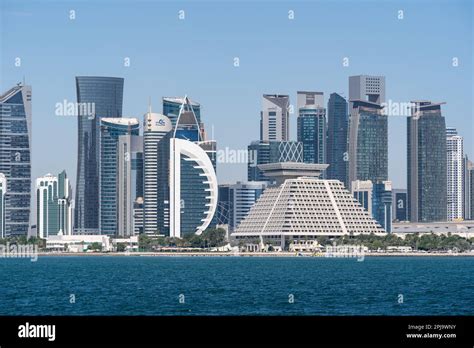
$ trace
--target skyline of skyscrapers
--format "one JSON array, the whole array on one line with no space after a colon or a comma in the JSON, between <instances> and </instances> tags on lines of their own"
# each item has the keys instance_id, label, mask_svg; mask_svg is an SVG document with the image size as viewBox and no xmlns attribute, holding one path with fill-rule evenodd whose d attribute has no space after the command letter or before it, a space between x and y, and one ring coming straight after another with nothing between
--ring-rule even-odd
<instances>
[{"instance_id":1,"label":"skyline of skyscrapers","mask_svg":"<svg viewBox=\"0 0 474 348\"><path fill-rule=\"evenodd\" d=\"M31 172L32 110L32 87L19 83L0 96L0 171L6 178L8 189L5 196L5 236L27 236L30 230L31 188Z\"/></svg>"},{"instance_id":2,"label":"skyline of skyscrapers","mask_svg":"<svg viewBox=\"0 0 474 348\"><path fill-rule=\"evenodd\" d=\"M348 100L336 93L331 93L326 110L323 92L297 91L297 141L253 141L249 146L248 180L250 185L257 181L272 181L262 175L259 165L272 163L313 161L333 162L334 171L326 170L343 183L371 182L370 198L362 199L361 204L389 233L392 220L402 218L412 221L428 222L466 219L472 217L472 164L463 153L462 138L454 129L446 128L440 105L425 101L413 102L412 114L407 120L407 178L409 183L406 196L407 218L403 213L388 176L387 115L382 104L385 100L385 78L381 76L358 75L349 77L349 95L357 98ZM144 117L143 137L140 133L140 122L136 119L118 117L104 117L97 114L101 106L103 113L120 113L114 107L121 103L123 96L123 79L87 76L76 78L78 101L78 174L85 143L89 146L88 160L82 162L97 165L99 177L97 205L99 224L98 229L80 228L78 220L74 224L77 233L99 233L124 237L143 232L151 234L160 233L181 237L189 233L199 233L215 222L214 213L217 208L217 147L215 140L206 140L201 117L201 104L184 97L163 97L163 110L174 119L175 124L166 116L149 112ZM275 135L270 125L277 127L290 129L285 120L290 112L289 95L264 94L261 116L261 134ZM70 196L67 203L58 199L58 176L50 178L42 177L45 187L38 190L47 197L40 205L46 208L49 195L69 208L74 204ZM53 211L53 224L37 215L37 232L42 236L51 234L50 230L66 230L72 223L65 211L61 229ZM2 104L2 117L6 115L6 104L19 104L20 114L22 101L15 93L24 87L20 84L2 96L2 100L13 99ZM6 236L8 219L7 213L9 181L5 174L6 183L4 231ZM443 208L443 191L436 188L444 180L439 169L445 165L445 207ZM442 131L444 141L444 162L439 156L443 151L438 139ZM91 113L89 108L82 108L84 103L94 104ZM98 146L99 156L96 164L93 156ZM29 87L29 104L23 111L31 107L31 87ZM83 221L94 219L83 214ZM312 118L313 123L301 122ZM147 209L147 201L154 211ZM25 114L25 126L29 122Z\"/></svg>"},{"instance_id":3,"label":"skyline of skyscrapers","mask_svg":"<svg viewBox=\"0 0 474 348\"><path fill-rule=\"evenodd\" d=\"M100 126L100 118L122 118L122 110L124 79L115 77L85 76L76 76L76 85L77 103L84 107L78 108L78 137L75 212L75 229L80 233L98 233L100 224L99 209L99 188Z\"/></svg>"}]
</instances>

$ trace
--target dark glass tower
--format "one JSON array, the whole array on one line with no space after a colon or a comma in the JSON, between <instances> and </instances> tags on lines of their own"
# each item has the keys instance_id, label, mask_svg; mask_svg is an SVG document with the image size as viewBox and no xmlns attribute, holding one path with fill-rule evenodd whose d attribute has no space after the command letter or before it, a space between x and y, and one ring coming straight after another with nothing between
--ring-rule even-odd
<instances>
[{"instance_id":1,"label":"dark glass tower","mask_svg":"<svg viewBox=\"0 0 474 348\"><path fill-rule=\"evenodd\" d=\"M7 189L4 197L5 201L4 214L5 219L4 226L4 237L27 235L29 230L30 214L31 184L31 102L32 94L31 87L19 84L0 96L0 172L5 175Z\"/></svg>"},{"instance_id":2,"label":"dark glass tower","mask_svg":"<svg viewBox=\"0 0 474 348\"><path fill-rule=\"evenodd\" d=\"M441 113L441 103L433 103L429 101L414 101L412 109L412 114L407 120L407 166L408 208L409 220L415 222L424 222L447 221L447 165L446 132L445 120Z\"/></svg>"},{"instance_id":3,"label":"dark glass tower","mask_svg":"<svg viewBox=\"0 0 474 348\"><path fill-rule=\"evenodd\" d=\"M387 116L382 113L382 108L379 104L366 101L351 101L352 108L351 115L349 150L349 179L351 183L356 180L370 180L374 183L388 180L388 123Z\"/></svg>"},{"instance_id":4,"label":"dark glass tower","mask_svg":"<svg viewBox=\"0 0 474 348\"><path fill-rule=\"evenodd\" d=\"M331 93L328 103L327 115L328 119L327 142L327 162L329 166L327 170L327 178L341 181L348 187L347 173L348 155L347 151L348 131L348 107L345 98L336 93Z\"/></svg>"},{"instance_id":5,"label":"dark glass tower","mask_svg":"<svg viewBox=\"0 0 474 348\"><path fill-rule=\"evenodd\" d=\"M76 78L76 89L78 106L78 151L75 206L75 230L80 233L97 233L99 228L99 159L100 155L99 130L101 118L120 118L122 114L123 88L124 78L81 76Z\"/></svg>"}]
</instances>

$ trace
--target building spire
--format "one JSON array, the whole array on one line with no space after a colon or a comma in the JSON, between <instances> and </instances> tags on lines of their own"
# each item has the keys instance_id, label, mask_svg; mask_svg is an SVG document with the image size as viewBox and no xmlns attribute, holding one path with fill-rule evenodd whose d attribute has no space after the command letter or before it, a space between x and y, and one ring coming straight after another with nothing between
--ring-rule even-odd
<instances>
[{"instance_id":1,"label":"building spire","mask_svg":"<svg viewBox=\"0 0 474 348\"><path fill-rule=\"evenodd\" d=\"M151 96L149 96L148 105L148 112L151 113L152 111L151 100Z\"/></svg>"}]
</instances>

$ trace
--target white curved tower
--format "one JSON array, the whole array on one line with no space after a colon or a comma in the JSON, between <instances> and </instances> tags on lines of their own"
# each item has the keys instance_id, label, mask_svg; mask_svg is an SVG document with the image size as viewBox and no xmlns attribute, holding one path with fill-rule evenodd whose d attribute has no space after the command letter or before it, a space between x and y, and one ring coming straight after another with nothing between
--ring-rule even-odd
<instances>
[{"instance_id":1,"label":"white curved tower","mask_svg":"<svg viewBox=\"0 0 474 348\"><path fill-rule=\"evenodd\" d=\"M218 184L216 175L213 164L208 155L198 144L183 139L175 138L170 138L170 236L179 238L184 234L192 232L200 235L209 225L214 215L217 206L218 190ZM196 183L196 176L200 177ZM188 231L192 228L196 229L193 231Z\"/></svg>"}]
</instances>

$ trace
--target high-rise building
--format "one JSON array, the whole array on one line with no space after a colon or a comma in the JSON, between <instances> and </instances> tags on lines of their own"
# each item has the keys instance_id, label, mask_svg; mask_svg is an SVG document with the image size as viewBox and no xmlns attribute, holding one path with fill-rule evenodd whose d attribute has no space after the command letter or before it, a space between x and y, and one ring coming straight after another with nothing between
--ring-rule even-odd
<instances>
[{"instance_id":1,"label":"high-rise building","mask_svg":"<svg viewBox=\"0 0 474 348\"><path fill-rule=\"evenodd\" d=\"M141 221L144 213L138 210L143 207L143 182L144 178L143 169L143 137L129 133L118 137L118 181L117 185L118 191L118 236L127 237L134 235L136 231L143 231L143 221Z\"/></svg>"},{"instance_id":2,"label":"high-rise building","mask_svg":"<svg viewBox=\"0 0 474 348\"><path fill-rule=\"evenodd\" d=\"M171 120L166 116L159 114L150 111L144 115L143 133L144 153L144 189L143 216L144 232L147 234L155 234L158 230L158 208L159 204L158 199L158 177L159 173L158 160L163 154L158 151L158 147L159 143L167 133L171 132L173 128Z\"/></svg>"},{"instance_id":3,"label":"high-rise building","mask_svg":"<svg viewBox=\"0 0 474 348\"><path fill-rule=\"evenodd\" d=\"M463 137L458 135L457 130L450 127L445 129L446 131L447 166L447 207L448 221L463 219L464 208L463 207L464 203L463 188L463 161L464 163Z\"/></svg>"},{"instance_id":4,"label":"high-rise building","mask_svg":"<svg viewBox=\"0 0 474 348\"><path fill-rule=\"evenodd\" d=\"M71 186L64 170L58 176L54 176L50 173L36 179L36 188L37 202L36 206L37 224L37 235L41 238L47 238L53 235L72 235L72 200L71 202L72 193Z\"/></svg>"},{"instance_id":5,"label":"high-rise building","mask_svg":"<svg viewBox=\"0 0 474 348\"><path fill-rule=\"evenodd\" d=\"M447 171L446 132L445 119L441 113L441 103L433 103L429 101L414 101L412 105L411 116L407 118L407 170L408 206L409 220L413 222L447 221Z\"/></svg>"},{"instance_id":6,"label":"high-rise building","mask_svg":"<svg viewBox=\"0 0 474 348\"><path fill-rule=\"evenodd\" d=\"M4 174L0 172L0 238L5 238L5 198L7 190L7 180Z\"/></svg>"},{"instance_id":7,"label":"high-rise building","mask_svg":"<svg viewBox=\"0 0 474 348\"><path fill-rule=\"evenodd\" d=\"M32 93L31 86L25 86L20 83L0 96L0 173L3 173L6 178L8 190L5 196L5 204L4 208L5 216L5 227L4 234L6 237L13 236L27 236L29 231L30 221L31 187L31 145L32 137L31 133L32 103Z\"/></svg>"},{"instance_id":8,"label":"high-rise building","mask_svg":"<svg viewBox=\"0 0 474 348\"><path fill-rule=\"evenodd\" d=\"M162 97L163 107L163 115L167 116L171 120L173 127L174 127L179 116L180 110L186 98L187 97ZM199 103L188 98L190 108L191 106L196 117L198 123L201 127L201 107Z\"/></svg>"},{"instance_id":9,"label":"high-rise building","mask_svg":"<svg viewBox=\"0 0 474 348\"><path fill-rule=\"evenodd\" d=\"M260 123L260 141L289 141L289 95L276 95L264 94L262 100L262 107Z\"/></svg>"},{"instance_id":10,"label":"high-rise building","mask_svg":"<svg viewBox=\"0 0 474 348\"><path fill-rule=\"evenodd\" d=\"M385 103L385 76L355 75L357 76L349 76L349 99L351 102L356 100L360 100L381 105L381 104ZM352 110L352 102L350 107Z\"/></svg>"},{"instance_id":11,"label":"high-rise building","mask_svg":"<svg viewBox=\"0 0 474 348\"><path fill-rule=\"evenodd\" d=\"M130 135L139 136L139 121L135 118L102 118L100 130L100 192L99 200L100 214L100 234L114 235L118 235L118 214L119 200L118 202L119 182L119 137L125 135ZM125 160L125 156L121 159Z\"/></svg>"},{"instance_id":12,"label":"high-rise building","mask_svg":"<svg viewBox=\"0 0 474 348\"><path fill-rule=\"evenodd\" d=\"M112 77L80 76L76 78L76 89L78 106L78 152L76 186L75 213L75 232L80 233L94 234L99 232L99 186L100 166L99 162L100 154L100 118L120 118L122 114L122 107L124 79Z\"/></svg>"},{"instance_id":13,"label":"high-rise building","mask_svg":"<svg viewBox=\"0 0 474 348\"><path fill-rule=\"evenodd\" d=\"M229 190L229 207L230 213L229 226L231 230L235 230L240 223L248 214L250 210L264 191L267 186L268 182L257 182L240 182L230 185Z\"/></svg>"},{"instance_id":14,"label":"high-rise building","mask_svg":"<svg viewBox=\"0 0 474 348\"><path fill-rule=\"evenodd\" d=\"M309 92L297 91L297 106L298 110L297 127L297 140L303 144L303 161L306 163L326 163L326 110L324 106L324 96L322 92Z\"/></svg>"},{"instance_id":15,"label":"high-rise building","mask_svg":"<svg viewBox=\"0 0 474 348\"><path fill-rule=\"evenodd\" d=\"M331 93L328 103L327 116L328 120L327 139L327 162L329 166L326 174L328 179L335 179L341 181L348 187L347 168L348 170L348 151L347 147L348 137L348 109L347 102L344 97L336 93Z\"/></svg>"},{"instance_id":16,"label":"high-rise building","mask_svg":"<svg viewBox=\"0 0 474 348\"><path fill-rule=\"evenodd\" d=\"M388 123L387 116L382 112L383 108L382 103L385 103L385 77L381 76L372 76L361 75L349 77L350 118L348 147L349 157L348 175L350 183L357 180L371 180L373 184L388 180Z\"/></svg>"},{"instance_id":17,"label":"high-rise building","mask_svg":"<svg viewBox=\"0 0 474 348\"><path fill-rule=\"evenodd\" d=\"M474 165L470 170L470 219L473 220L474 220Z\"/></svg>"},{"instance_id":18,"label":"high-rise building","mask_svg":"<svg viewBox=\"0 0 474 348\"><path fill-rule=\"evenodd\" d=\"M473 182L472 180L473 176L472 174L474 170L474 162L470 161L467 155L465 155L463 161L463 197L464 201L463 206L464 213L463 211L464 220L474 220L474 216L471 212L473 207L472 203L473 199L472 192Z\"/></svg>"},{"instance_id":19,"label":"high-rise building","mask_svg":"<svg viewBox=\"0 0 474 348\"><path fill-rule=\"evenodd\" d=\"M374 184L373 196L372 207L372 215L375 220L380 224L387 233L391 233L392 231L392 185L391 181L384 181L382 182L378 182Z\"/></svg>"},{"instance_id":20,"label":"high-rise building","mask_svg":"<svg viewBox=\"0 0 474 348\"><path fill-rule=\"evenodd\" d=\"M303 162L303 145L301 142L291 141L253 141L248 147L249 158L248 165L248 181L268 181L268 180L258 166L264 164L282 162Z\"/></svg>"},{"instance_id":21,"label":"high-rise building","mask_svg":"<svg viewBox=\"0 0 474 348\"><path fill-rule=\"evenodd\" d=\"M393 220L400 222L404 221L408 221L407 198L407 189L392 189L392 210Z\"/></svg>"},{"instance_id":22,"label":"high-rise building","mask_svg":"<svg viewBox=\"0 0 474 348\"><path fill-rule=\"evenodd\" d=\"M200 234L211 224L217 207L218 186L215 171L216 145L215 141L203 141L201 129L189 99L185 97L173 130L166 135L160 142L158 146L158 210L159 214L158 223L158 229L160 233L173 237L181 237L193 233Z\"/></svg>"}]
</instances>

